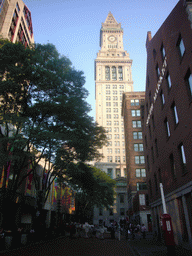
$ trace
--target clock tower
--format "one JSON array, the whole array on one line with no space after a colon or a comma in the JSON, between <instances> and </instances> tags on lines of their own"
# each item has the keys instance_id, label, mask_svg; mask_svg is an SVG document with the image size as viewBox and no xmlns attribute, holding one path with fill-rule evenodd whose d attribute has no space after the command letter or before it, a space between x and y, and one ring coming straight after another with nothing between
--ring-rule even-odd
<instances>
[{"instance_id":1,"label":"clock tower","mask_svg":"<svg viewBox=\"0 0 192 256\"><path fill-rule=\"evenodd\" d=\"M105 128L107 132L108 144L101 149L101 152L104 156L100 162L95 163L95 166L109 174L113 179L125 179L125 187L122 186L123 180L121 182L121 197L126 196L126 162L125 151L124 130L123 117L121 116L122 98L123 92L129 92L133 91L132 71L131 70L132 62L127 51L124 50L123 41L123 30L120 23L119 24L110 11L105 21L102 25L100 32L100 49L95 60L95 87L96 109L96 119L97 123ZM114 211L114 219L118 219L124 213L119 210L118 208L120 204L116 200L116 204L113 209ZM121 204L121 210L125 210L127 206L123 207ZM95 212L94 216L99 216L98 212ZM102 216L107 219L111 216ZM99 224L95 219L95 224ZM126 198L124 202L127 202Z\"/></svg>"}]
</instances>

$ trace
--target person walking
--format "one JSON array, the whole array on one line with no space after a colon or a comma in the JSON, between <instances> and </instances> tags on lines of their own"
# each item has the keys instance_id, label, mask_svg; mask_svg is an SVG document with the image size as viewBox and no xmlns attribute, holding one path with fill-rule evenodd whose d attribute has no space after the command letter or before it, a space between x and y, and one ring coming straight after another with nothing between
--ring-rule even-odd
<instances>
[{"instance_id":1,"label":"person walking","mask_svg":"<svg viewBox=\"0 0 192 256\"><path fill-rule=\"evenodd\" d=\"M147 238L146 237L146 228L144 224L142 224L141 230L142 236L143 234L143 239Z\"/></svg>"}]
</instances>

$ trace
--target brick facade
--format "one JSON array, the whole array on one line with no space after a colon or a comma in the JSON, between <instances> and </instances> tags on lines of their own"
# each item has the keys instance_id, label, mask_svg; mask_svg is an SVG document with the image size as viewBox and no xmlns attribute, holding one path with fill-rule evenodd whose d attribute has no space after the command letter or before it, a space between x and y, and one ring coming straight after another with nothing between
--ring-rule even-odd
<instances>
[{"instance_id":1,"label":"brick facade","mask_svg":"<svg viewBox=\"0 0 192 256\"><path fill-rule=\"evenodd\" d=\"M191 148L192 142L192 76L192 53L191 49L192 35L192 10L192 2L180 0L153 38L148 31L146 44L147 54L147 64L146 95L144 117L144 143L150 204L152 208L154 228L159 232L159 216L163 213L159 186L162 182L168 211L172 218L176 243L181 243L186 242L192 245L192 216L191 218L192 190L192 152Z\"/></svg>"}]
</instances>

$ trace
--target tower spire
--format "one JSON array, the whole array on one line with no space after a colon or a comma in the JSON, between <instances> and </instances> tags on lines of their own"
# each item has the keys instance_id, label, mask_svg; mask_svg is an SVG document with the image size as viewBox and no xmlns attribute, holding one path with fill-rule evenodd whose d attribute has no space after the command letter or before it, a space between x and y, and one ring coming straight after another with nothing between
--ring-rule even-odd
<instances>
[{"instance_id":1,"label":"tower spire","mask_svg":"<svg viewBox=\"0 0 192 256\"><path fill-rule=\"evenodd\" d=\"M109 12L106 19L104 23L102 23L102 29L110 29L115 30L113 29L118 30L122 30L121 27L121 23L118 23L111 12L109 10Z\"/></svg>"}]
</instances>

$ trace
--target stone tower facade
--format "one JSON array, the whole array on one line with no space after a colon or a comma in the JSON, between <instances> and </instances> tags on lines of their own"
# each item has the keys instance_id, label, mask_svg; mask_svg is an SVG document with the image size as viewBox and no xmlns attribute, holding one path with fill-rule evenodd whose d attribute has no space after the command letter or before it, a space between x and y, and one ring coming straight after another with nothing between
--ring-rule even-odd
<instances>
[{"instance_id":1,"label":"stone tower facade","mask_svg":"<svg viewBox=\"0 0 192 256\"><path fill-rule=\"evenodd\" d=\"M132 62L127 51L124 50L123 41L123 30L120 23L117 22L110 11L105 21L102 25L100 32L100 49L95 60L95 80L96 114L96 119L97 123L105 128L108 132L107 136L108 138L108 145L103 147L101 151L104 157L101 161L96 163L96 166L110 175L114 179L122 177L125 178L126 174L125 142L124 139L124 130L123 117L121 117L122 95L125 92L129 92L133 91L132 71L131 70ZM121 216L125 215L127 206L118 204L118 194L117 196L116 205L120 205L118 210L114 205L114 220L118 221ZM126 194L126 188L123 188L122 194ZM121 198L121 202L125 202L122 198ZM105 219L107 219L106 215Z\"/></svg>"}]
</instances>

